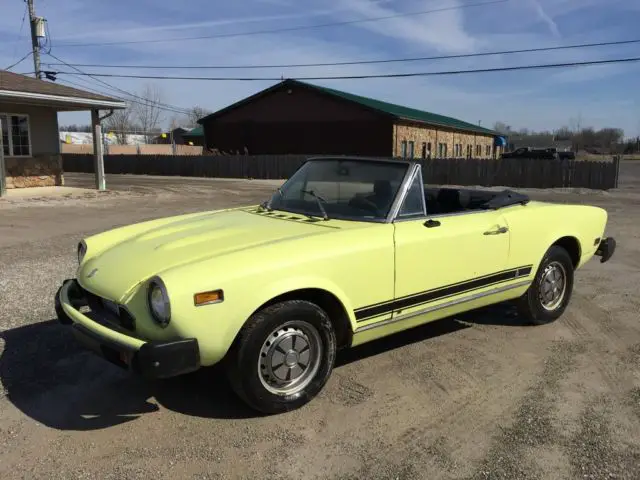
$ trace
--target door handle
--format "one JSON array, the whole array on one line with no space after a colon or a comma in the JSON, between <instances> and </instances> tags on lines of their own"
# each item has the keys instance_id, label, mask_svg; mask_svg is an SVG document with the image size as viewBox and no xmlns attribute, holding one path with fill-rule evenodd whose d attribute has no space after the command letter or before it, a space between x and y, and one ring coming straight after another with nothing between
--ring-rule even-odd
<instances>
[{"instance_id":1,"label":"door handle","mask_svg":"<svg viewBox=\"0 0 640 480\"><path fill-rule=\"evenodd\" d=\"M484 235L492 235L503 234L508 232L508 227L504 226L502 226L494 230L486 231L485 230Z\"/></svg>"}]
</instances>

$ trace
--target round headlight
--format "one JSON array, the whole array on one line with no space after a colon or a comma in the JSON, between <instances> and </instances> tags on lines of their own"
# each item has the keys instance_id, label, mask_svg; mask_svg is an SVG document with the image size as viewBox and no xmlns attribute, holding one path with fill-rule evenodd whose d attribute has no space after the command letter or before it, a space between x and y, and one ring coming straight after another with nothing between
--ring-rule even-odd
<instances>
[{"instance_id":1,"label":"round headlight","mask_svg":"<svg viewBox=\"0 0 640 480\"><path fill-rule=\"evenodd\" d=\"M160 278L156 277L149 282L148 293L148 304L153 318L161 327L165 327L169 324L171 315L169 298L164 284Z\"/></svg>"},{"instance_id":2,"label":"round headlight","mask_svg":"<svg viewBox=\"0 0 640 480\"><path fill-rule=\"evenodd\" d=\"M78 265L79 264L81 264L84 257L87 251L87 247L85 242L83 241L79 242L77 248Z\"/></svg>"}]
</instances>

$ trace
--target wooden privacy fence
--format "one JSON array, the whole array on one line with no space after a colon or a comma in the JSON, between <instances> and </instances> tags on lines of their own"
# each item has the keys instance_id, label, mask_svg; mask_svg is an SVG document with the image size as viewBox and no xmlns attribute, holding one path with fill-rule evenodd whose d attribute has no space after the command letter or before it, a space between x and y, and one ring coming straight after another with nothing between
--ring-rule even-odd
<instances>
[{"instance_id":1,"label":"wooden privacy fence","mask_svg":"<svg viewBox=\"0 0 640 480\"><path fill-rule=\"evenodd\" d=\"M309 157L305 155L272 155L250 156L205 156L135 155L104 155L105 174L138 174L172 176L203 177L234 178L276 179L288 178ZM93 155L63 154L63 170L67 172L77 172L94 173Z\"/></svg>"},{"instance_id":2,"label":"wooden privacy fence","mask_svg":"<svg viewBox=\"0 0 640 480\"><path fill-rule=\"evenodd\" d=\"M443 159L418 160L422 165L425 184L484 186L503 186L521 188L558 188L565 187L599 189L617 188L619 165L619 158L608 161L556 161L537 159L454 159ZM104 160L106 174L131 174L171 176L269 179L287 179L310 155L204 156L136 155L105 155ZM62 154L64 172L94 173L93 156L81 154Z\"/></svg>"},{"instance_id":3,"label":"wooden privacy fence","mask_svg":"<svg viewBox=\"0 0 640 480\"><path fill-rule=\"evenodd\" d=\"M605 190L618 187L619 160L617 157L609 161L556 161L537 159L443 159L421 160L425 182L430 184L477 185L488 187L493 186L504 186L520 188L561 188L565 187L597 189Z\"/></svg>"}]
</instances>

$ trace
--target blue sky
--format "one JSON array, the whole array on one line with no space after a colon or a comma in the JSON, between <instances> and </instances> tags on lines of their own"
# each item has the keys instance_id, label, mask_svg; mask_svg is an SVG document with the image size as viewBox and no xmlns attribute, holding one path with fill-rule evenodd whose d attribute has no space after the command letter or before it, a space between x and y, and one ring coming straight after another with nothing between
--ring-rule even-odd
<instances>
[{"instance_id":1,"label":"blue sky","mask_svg":"<svg viewBox=\"0 0 640 480\"><path fill-rule=\"evenodd\" d=\"M250 31L335 22L457 6L489 0L249 0L232 2L217 0L193 0L184 3L166 0L36 0L37 13L47 18L52 40L52 53L69 63L105 63L191 65L221 64L234 65L333 62L354 60L453 54L640 38L637 28L640 11L639 0L519 0L345 26L271 34L200 40L79 48L63 44L162 39ZM488 126L500 120L516 128L553 129L579 118L583 126L623 128L627 136L640 135L639 63L565 69L403 79L327 80L315 83L455 117ZM199 71L127 70L131 73L272 76L342 75L477 68L640 56L640 43L623 46L396 64L266 70ZM274 83L270 82L203 82L199 81L153 81L163 90L164 102L183 107L198 105L214 111ZM4 68L28 52L30 44L27 21L19 34L25 4L18 0L3 0L0 18L0 66ZM139 91L148 80L104 79L128 91ZM61 114L60 123L89 122L89 113ZM30 59L12 70L20 72L32 71ZM101 89L93 81L60 76ZM167 112L165 122L173 115Z\"/></svg>"}]
</instances>

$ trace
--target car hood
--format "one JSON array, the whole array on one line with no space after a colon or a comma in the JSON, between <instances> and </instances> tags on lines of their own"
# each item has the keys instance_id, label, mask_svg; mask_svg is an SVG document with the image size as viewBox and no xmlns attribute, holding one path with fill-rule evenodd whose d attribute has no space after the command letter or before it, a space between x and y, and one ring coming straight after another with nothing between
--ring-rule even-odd
<instances>
[{"instance_id":1,"label":"car hood","mask_svg":"<svg viewBox=\"0 0 640 480\"><path fill-rule=\"evenodd\" d=\"M261 212L258 208L221 211L189 218L176 217L167 223L153 227L124 239L94 257L87 259L77 273L78 281L88 290L116 301L124 302L137 286L153 276L175 267L265 245L329 233L342 228L336 224L347 223L339 221L319 221L299 215L282 212Z\"/></svg>"}]
</instances>

